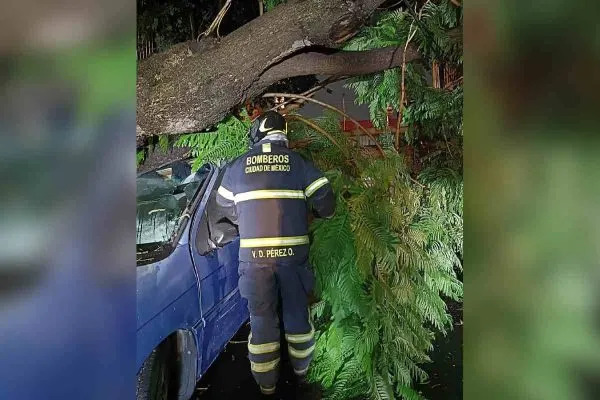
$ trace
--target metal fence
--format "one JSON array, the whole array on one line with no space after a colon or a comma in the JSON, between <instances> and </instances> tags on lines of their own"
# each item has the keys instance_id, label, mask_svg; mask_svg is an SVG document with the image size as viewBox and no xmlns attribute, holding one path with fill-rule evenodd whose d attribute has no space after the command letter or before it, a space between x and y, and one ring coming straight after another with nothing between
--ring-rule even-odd
<instances>
[{"instance_id":1,"label":"metal fence","mask_svg":"<svg viewBox=\"0 0 600 400\"><path fill-rule=\"evenodd\" d=\"M157 51L157 47L155 43L154 38L148 39L139 34L137 36L137 42L136 57L138 61L143 60L149 57Z\"/></svg>"}]
</instances>

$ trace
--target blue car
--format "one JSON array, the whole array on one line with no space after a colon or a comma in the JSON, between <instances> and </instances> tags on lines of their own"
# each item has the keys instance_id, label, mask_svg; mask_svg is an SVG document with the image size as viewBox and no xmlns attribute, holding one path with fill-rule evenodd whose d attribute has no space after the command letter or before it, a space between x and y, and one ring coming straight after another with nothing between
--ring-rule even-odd
<instances>
[{"instance_id":1,"label":"blue car","mask_svg":"<svg viewBox=\"0 0 600 400\"><path fill-rule=\"evenodd\" d=\"M181 160L167 164L137 176L137 353L137 399L151 400L160 399L188 399L193 395L196 383L212 364L232 337L249 318L246 301L240 297L238 286L238 258L239 240L237 228L221 216L215 200L224 169L208 163L192 174L189 162Z\"/></svg>"}]
</instances>

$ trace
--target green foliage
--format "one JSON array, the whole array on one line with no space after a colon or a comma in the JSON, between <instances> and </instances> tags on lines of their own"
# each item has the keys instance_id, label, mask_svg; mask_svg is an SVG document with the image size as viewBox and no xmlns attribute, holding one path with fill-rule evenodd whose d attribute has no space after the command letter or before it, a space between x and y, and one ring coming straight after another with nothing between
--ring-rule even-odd
<instances>
[{"instance_id":1,"label":"green foliage","mask_svg":"<svg viewBox=\"0 0 600 400\"><path fill-rule=\"evenodd\" d=\"M160 137L159 135L158 146L161 150L166 152L169 148L170 142L170 136L168 135L161 135Z\"/></svg>"},{"instance_id":2,"label":"green foliage","mask_svg":"<svg viewBox=\"0 0 600 400\"><path fill-rule=\"evenodd\" d=\"M412 141L419 137L434 138L447 138L455 136L462 136L463 89L461 85L451 90L441 90L428 87L413 65L407 67L406 79L407 91L410 101L403 114L403 123L408 125L407 140Z\"/></svg>"},{"instance_id":3,"label":"green foliage","mask_svg":"<svg viewBox=\"0 0 600 400\"><path fill-rule=\"evenodd\" d=\"M263 0L264 8L266 12L270 11L275 7L280 4L285 3L285 0Z\"/></svg>"},{"instance_id":4,"label":"green foliage","mask_svg":"<svg viewBox=\"0 0 600 400\"><path fill-rule=\"evenodd\" d=\"M401 10L390 11L382 14L375 25L365 28L352 40L346 46L346 50L363 50L393 46L400 46L404 47L409 36L414 33L411 42L418 50L427 63L437 59L457 64L462 64L462 7L457 7L449 0L443 0L438 2L428 1L418 13Z\"/></svg>"},{"instance_id":5,"label":"green foliage","mask_svg":"<svg viewBox=\"0 0 600 400\"><path fill-rule=\"evenodd\" d=\"M192 168L194 171L204 164L208 162L219 164L229 161L239 156L248 150L248 131L251 123L244 112L240 119L234 116L230 116L218 124L215 131L182 135L175 143L175 146L191 148L191 155L195 158Z\"/></svg>"},{"instance_id":6,"label":"green foliage","mask_svg":"<svg viewBox=\"0 0 600 400\"><path fill-rule=\"evenodd\" d=\"M304 152L319 167L326 170L337 196L337 209L334 219L315 222L312 227L311 262L315 270L321 301L313 311L320 333L310 378L321 383L330 399L366 398L377 399L403 398L409 400L423 398L412 387L415 382L424 382L427 377L420 365L428 361L435 332L444 334L453 326L443 298L462 300L462 284L455 275L461 267L463 229L462 224L462 85L455 85L445 89L431 88L431 66L434 60L451 65L458 70L462 62L462 10L446 0L436 3L426 3L416 21L417 13L398 11L384 13L375 26L366 28L346 46L348 50L365 50L390 46L403 46L414 31L412 42L423 56L424 63L406 65L405 88L408 101L403 113L403 124L408 125L407 140L415 143L417 138L434 138L432 149L418 161L423 165L418 174L408 170L403 158L392 146L391 135L381 135L379 141L386 150L385 159L365 158L357 147L340 133L336 136L331 116L315 121L342 143L340 149L305 127L293 126L296 139L312 138ZM357 104L368 104L373 122L381 129L386 125L386 110L389 104L398 111L401 92L401 67L352 80L349 85L356 93Z\"/></svg>"},{"instance_id":7,"label":"green foliage","mask_svg":"<svg viewBox=\"0 0 600 400\"><path fill-rule=\"evenodd\" d=\"M144 161L146 157L146 152L145 150L141 150L136 152L136 162L137 166L140 166Z\"/></svg>"},{"instance_id":8,"label":"green foliage","mask_svg":"<svg viewBox=\"0 0 600 400\"><path fill-rule=\"evenodd\" d=\"M411 387L414 382L424 382L427 377L419 365L428 361L435 332L446 333L453 325L442 296L460 300L462 296L462 285L456 275L456 270L462 268L457 254L462 253L462 176L459 165L445 153L432 157L416 180L412 179L401 154L386 145L386 158L376 159L365 157L359 148L340 131L339 121L330 114L314 121L339 142L340 147L335 146L320 134L296 122L290 124L292 139L311 139L303 153L325 170L337 197L336 214L331 220L316 220L310 228L313 237L310 257L317 279L317 287L321 300L312 308L319 334L310 378L321 383L329 399L371 398L376 399L422 399Z\"/></svg>"},{"instance_id":9,"label":"green foliage","mask_svg":"<svg viewBox=\"0 0 600 400\"><path fill-rule=\"evenodd\" d=\"M413 34L411 44L417 48L423 59L419 64L412 63L407 65L405 73L405 92L408 102L403 113L403 124L410 126L406 138L410 143L419 137L438 138L462 135L462 113L463 93L462 86L444 82L454 89L446 90L432 88L430 84L432 77L431 64L435 61L442 62L454 69L460 69L462 62L462 8L455 6L448 0L437 2L427 2L419 12L420 19L416 12L394 11L384 13L379 19L375 26L366 28L346 46L346 50L366 50L391 46L404 47L409 37ZM401 92L401 68L394 68L374 75L355 78L347 85L356 92L356 103L369 105L371 119L377 127L382 128L386 125L386 109L390 105L395 111L399 111Z\"/></svg>"},{"instance_id":10,"label":"green foliage","mask_svg":"<svg viewBox=\"0 0 600 400\"><path fill-rule=\"evenodd\" d=\"M463 56L462 31L462 7L457 7L449 0L445 0L437 2L427 2L423 7L421 14L421 18L414 23L418 28L413 39L414 43L418 44L418 50L428 61L435 60L443 60L446 62L457 64L462 64Z\"/></svg>"}]
</instances>

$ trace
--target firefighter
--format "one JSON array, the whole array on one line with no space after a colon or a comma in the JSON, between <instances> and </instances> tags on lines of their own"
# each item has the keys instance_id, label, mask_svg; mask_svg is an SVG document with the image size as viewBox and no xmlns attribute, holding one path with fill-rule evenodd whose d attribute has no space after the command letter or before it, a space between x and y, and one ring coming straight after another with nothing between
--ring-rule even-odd
<instances>
[{"instance_id":1,"label":"firefighter","mask_svg":"<svg viewBox=\"0 0 600 400\"><path fill-rule=\"evenodd\" d=\"M248 301L251 331L248 343L251 371L263 394L274 394L278 380L280 357L280 324L278 310L280 298L284 332L292 366L300 382L304 382L315 345L314 330L309 314L308 296L314 285L314 277L308 262L309 245L308 226L308 216L311 211L315 217L329 218L334 214L335 200L331 186L326 177L310 162L288 148L287 125L283 116L273 111L268 111L255 120L250 130L250 150L232 162L224 174L217 196L218 205L227 208L232 220L238 224L240 236L239 265L239 293Z\"/></svg>"}]
</instances>

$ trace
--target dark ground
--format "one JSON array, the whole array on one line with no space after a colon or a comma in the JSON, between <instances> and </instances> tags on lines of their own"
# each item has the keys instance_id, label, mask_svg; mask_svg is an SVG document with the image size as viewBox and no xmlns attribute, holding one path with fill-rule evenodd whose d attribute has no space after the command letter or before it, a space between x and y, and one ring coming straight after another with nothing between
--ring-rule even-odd
<instances>
[{"instance_id":1,"label":"dark ground","mask_svg":"<svg viewBox=\"0 0 600 400\"><path fill-rule=\"evenodd\" d=\"M239 331L199 383L196 389L196 394L193 400L211 400L242 399L246 400L263 399L252 377L247 356L247 340L249 327L246 323ZM458 400L462 398L462 303L451 303L447 304L455 322L454 330L445 337L441 336L437 338L434 351L431 357L433 362L423 368L429 373L429 382L416 388L429 400ZM287 354L282 354L281 376L278 385L278 392L276 396L270 397L274 400L311 400L315 398L296 395L296 388L291 367L287 359ZM286 350L284 345L281 350Z\"/></svg>"},{"instance_id":2,"label":"dark ground","mask_svg":"<svg viewBox=\"0 0 600 400\"><path fill-rule=\"evenodd\" d=\"M445 337L439 335L434 345L434 350L431 355L432 363L424 366L424 370L429 374L429 382L418 387L424 397L431 400L460 400L463 396L463 383L462 356L463 344L462 339L463 329L463 303L449 302L448 309L454 320L454 330Z\"/></svg>"}]
</instances>

